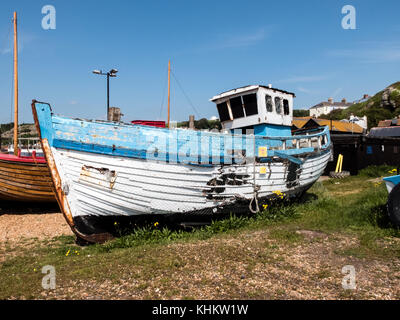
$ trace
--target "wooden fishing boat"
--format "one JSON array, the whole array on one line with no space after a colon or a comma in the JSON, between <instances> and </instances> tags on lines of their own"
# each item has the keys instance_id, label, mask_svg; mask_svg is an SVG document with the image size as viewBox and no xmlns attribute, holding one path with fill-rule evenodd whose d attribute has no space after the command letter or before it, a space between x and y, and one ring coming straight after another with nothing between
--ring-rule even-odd
<instances>
[{"instance_id":1,"label":"wooden fishing boat","mask_svg":"<svg viewBox=\"0 0 400 320\"><path fill-rule=\"evenodd\" d=\"M21 150L18 143L18 70L17 55L18 51L17 42L17 15L15 11L13 20L14 26L14 110L14 141L13 154L0 154L0 200L4 200L28 202L56 202L53 190L53 185L49 170L44 157L37 156L37 149L27 155L21 155Z\"/></svg>"},{"instance_id":2,"label":"wooden fishing boat","mask_svg":"<svg viewBox=\"0 0 400 320\"><path fill-rule=\"evenodd\" d=\"M33 101L32 108L35 121L41 138L43 150L49 166L59 204L69 225L78 237L90 242L103 242L115 235L109 224L102 223L115 221L120 217L172 216L215 215L233 212L256 212L263 209L263 205L270 199L277 196L297 197L306 191L322 174L331 156L331 145L328 126L305 131L298 135L292 135L291 130L294 94L267 86L253 85L225 92L211 99L216 104L224 131L217 132L162 128L120 123L67 118L53 114L49 104Z\"/></svg>"},{"instance_id":3,"label":"wooden fishing boat","mask_svg":"<svg viewBox=\"0 0 400 320\"><path fill-rule=\"evenodd\" d=\"M0 154L0 200L34 202L56 202L53 190L53 186L48 167L44 158L40 157L36 157L34 152L31 157L23 156L18 156L7 154Z\"/></svg>"}]
</instances>

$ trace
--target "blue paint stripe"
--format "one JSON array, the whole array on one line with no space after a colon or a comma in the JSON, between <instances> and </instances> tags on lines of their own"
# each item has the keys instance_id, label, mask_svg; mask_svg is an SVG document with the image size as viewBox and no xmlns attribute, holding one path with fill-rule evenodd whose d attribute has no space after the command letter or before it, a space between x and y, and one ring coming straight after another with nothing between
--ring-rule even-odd
<instances>
[{"instance_id":1,"label":"blue paint stripe","mask_svg":"<svg viewBox=\"0 0 400 320\"><path fill-rule=\"evenodd\" d=\"M164 161L178 163L199 163L208 164L217 163L230 164L236 160L226 150L245 150L247 157L254 157L254 142L257 150L261 146L267 146L271 140L280 141L305 138L311 138L307 135L286 137L267 137L239 135L229 135L202 131L182 130L173 130L137 125L133 125L105 122L98 122L66 118L52 115L48 104L35 103L42 138L48 139L50 146L66 149L109 155ZM277 155L295 162L300 161L292 156L313 152L313 148L279 150L277 154L273 149L268 151L268 158ZM328 127L325 127L324 131L313 136L327 134L328 143L325 147L329 147L330 141Z\"/></svg>"}]
</instances>

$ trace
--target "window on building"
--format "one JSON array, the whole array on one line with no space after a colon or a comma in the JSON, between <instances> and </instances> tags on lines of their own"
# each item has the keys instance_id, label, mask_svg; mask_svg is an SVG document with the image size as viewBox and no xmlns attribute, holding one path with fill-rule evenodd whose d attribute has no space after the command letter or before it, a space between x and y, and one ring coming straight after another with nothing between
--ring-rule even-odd
<instances>
[{"instance_id":1,"label":"window on building","mask_svg":"<svg viewBox=\"0 0 400 320\"><path fill-rule=\"evenodd\" d=\"M227 102L223 102L219 104L217 104L217 108L219 115L220 121L223 122L229 120L231 120L228 108Z\"/></svg>"},{"instance_id":2,"label":"window on building","mask_svg":"<svg viewBox=\"0 0 400 320\"><path fill-rule=\"evenodd\" d=\"M242 99L240 95L239 97L237 97L230 99L230 104L233 118L235 119L244 117L244 111L242 103Z\"/></svg>"},{"instance_id":3,"label":"window on building","mask_svg":"<svg viewBox=\"0 0 400 320\"><path fill-rule=\"evenodd\" d=\"M282 99L279 97L275 97L274 102L275 100L275 103L276 113L281 114L282 114Z\"/></svg>"},{"instance_id":4,"label":"window on building","mask_svg":"<svg viewBox=\"0 0 400 320\"><path fill-rule=\"evenodd\" d=\"M257 100L257 96L255 92L254 94L242 95L246 116L250 116L253 115L258 114Z\"/></svg>"},{"instance_id":5,"label":"window on building","mask_svg":"<svg viewBox=\"0 0 400 320\"><path fill-rule=\"evenodd\" d=\"M284 99L283 101L283 105L284 113L285 115L289 115L290 112L289 107L289 103L287 99Z\"/></svg>"},{"instance_id":6,"label":"window on building","mask_svg":"<svg viewBox=\"0 0 400 320\"><path fill-rule=\"evenodd\" d=\"M266 95L265 97L266 107L267 112L271 112L273 111L273 107L272 98L270 95Z\"/></svg>"}]
</instances>

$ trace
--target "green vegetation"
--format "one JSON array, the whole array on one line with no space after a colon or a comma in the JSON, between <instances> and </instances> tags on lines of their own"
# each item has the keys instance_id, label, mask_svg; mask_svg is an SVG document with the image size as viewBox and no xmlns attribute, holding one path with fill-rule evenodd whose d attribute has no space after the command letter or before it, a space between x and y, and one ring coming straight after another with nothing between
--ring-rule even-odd
<instances>
[{"instance_id":1,"label":"green vegetation","mask_svg":"<svg viewBox=\"0 0 400 320\"><path fill-rule=\"evenodd\" d=\"M328 115L321 116L324 118L327 119L339 120L344 119L348 119L352 113L356 116L362 117L366 115L368 119L368 128L376 126L381 120L385 120L394 118L400 115L400 82L396 82L389 86L393 89L389 96L390 101L390 105L385 107L381 106L384 90L377 93L366 101L359 103L357 103L344 110L335 110Z\"/></svg>"},{"instance_id":2,"label":"green vegetation","mask_svg":"<svg viewBox=\"0 0 400 320\"><path fill-rule=\"evenodd\" d=\"M293 117L308 117L310 114L309 110L299 109L293 109Z\"/></svg>"},{"instance_id":3,"label":"green vegetation","mask_svg":"<svg viewBox=\"0 0 400 320\"><path fill-rule=\"evenodd\" d=\"M239 216L232 215L227 219L214 221L211 225L189 231L176 230L160 227L157 223L133 230L131 234L113 240L101 245L77 247L72 236L65 236L38 243L31 247L4 247L0 252L5 258L0 268L0 299L15 297L36 298L38 293L42 291L40 286L42 275L39 269L45 265L54 265L57 270L57 281L63 284L73 281L110 281L115 284L129 273L129 278L139 282L135 290L142 292L156 286L152 282L156 272L162 280L157 286L164 285L167 295L174 296L182 289L166 275L180 272L189 276L200 267L186 256L196 254L201 255L201 261L209 259L222 259L218 267L224 270L224 261L242 261L246 266L246 272L251 274L258 263L271 264L277 263L281 268L292 270L293 266L283 264L283 252L318 241L336 248L334 254L338 257L348 257L388 263L393 259L400 258L400 230L393 227L387 217L386 211L387 191L379 177L394 174L393 167L370 167L362 171L359 175L338 180L332 179L317 183L298 201L281 200L279 196L267 206L262 213ZM253 244L252 250L248 251L238 245L227 245L227 243L239 243L255 237L258 232L268 232L260 240ZM329 278L332 272L325 265L311 278L319 280ZM355 239L339 247L336 243L341 239ZM318 235L309 241L304 232ZM249 293L246 297L260 297L260 292ZM210 285L209 280L203 279L202 285ZM232 282L226 281L225 286L233 286Z\"/></svg>"},{"instance_id":4,"label":"green vegetation","mask_svg":"<svg viewBox=\"0 0 400 320\"><path fill-rule=\"evenodd\" d=\"M202 129L207 129L211 130L212 129L216 129L220 130L222 128L221 124L219 120L209 120L205 118L202 118L202 119L194 121L195 129L201 130ZM180 122L177 124L178 128L183 127L189 128L189 121L182 121L184 122Z\"/></svg>"},{"instance_id":5,"label":"green vegetation","mask_svg":"<svg viewBox=\"0 0 400 320\"><path fill-rule=\"evenodd\" d=\"M8 123L4 124L0 124L0 133L4 133L12 129L13 129L14 125L14 123Z\"/></svg>"}]
</instances>

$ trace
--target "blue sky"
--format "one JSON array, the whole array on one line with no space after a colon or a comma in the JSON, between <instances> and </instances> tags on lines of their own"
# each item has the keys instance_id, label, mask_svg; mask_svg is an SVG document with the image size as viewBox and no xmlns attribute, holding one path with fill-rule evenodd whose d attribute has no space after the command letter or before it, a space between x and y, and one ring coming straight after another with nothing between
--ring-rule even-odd
<instances>
[{"instance_id":1,"label":"blue sky","mask_svg":"<svg viewBox=\"0 0 400 320\"><path fill-rule=\"evenodd\" d=\"M114 68L119 70L118 77L111 80L111 105L122 108L124 122L136 119L166 120L166 88L168 59L171 59L173 73L179 83L172 76L171 101L171 119L186 120L190 114L208 118L217 114L214 104L208 99L223 91L249 84L267 84L296 93L295 108L308 108L330 97L340 101L343 97L350 101L358 99L365 93L373 94L400 79L400 42L399 1L338 0L270 1L171 1L117 1L37 1L2 0L0 4L0 71L0 123L11 121L12 65L12 13L17 10L19 22L19 62L20 122L32 122L30 103L32 99L49 102L55 113L75 117L104 119L106 108L106 79L91 73L93 69L107 70ZM340 10L348 3L356 8L356 30L344 30L341 25L343 15ZM53 5L56 10L56 30L44 30L41 26L43 5Z\"/></svg>"}]
</instances>

